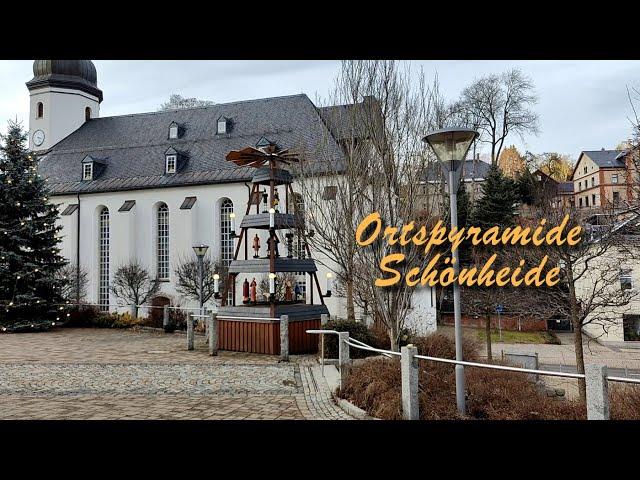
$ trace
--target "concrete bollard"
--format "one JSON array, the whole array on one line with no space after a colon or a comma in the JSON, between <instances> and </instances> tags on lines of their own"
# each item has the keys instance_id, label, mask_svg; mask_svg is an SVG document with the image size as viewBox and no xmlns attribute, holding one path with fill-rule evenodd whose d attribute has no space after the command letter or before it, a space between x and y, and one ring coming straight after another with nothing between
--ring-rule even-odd
<instances>
[{"instance_id":1,"label":"concrete bollard","mask_svg":"<svg viewBox=\"0 0 640 480\"><path fill-rule=\"evenodd\" d=\"M190 313L188 314L187 323L187 349L190 350L194 350L194 324L195 320L193 316L194 315Z\"/></svg>"},{"instance_id":2,"label":"concrete bollard","mask_svg":"<svg viewBox=\"0 0 640 480\"><path fill-rule=\"evenodd\" d=\"M345 383L350 363L349 349L349 345L345 342L349 340L349 332L339 332L338 345L339 358L338 358L340 377L340 389L344 388Z\"/></svg>"},{"instance_id":3,"label":"concrete bollard","mask_svg":"<svg viewBox=\"0 0 640 480\"><path fill-rule=\"evenodd\" d=\"M169 326L169 312L168 305L164 305L163 310L163 328L165 331L166 332L168 330Z\"/></svg>"},{"instance_id":4,"label":"concrete bollard","mask_svg":"<svg viewBox=\"0 0 640 480\"><path fill-rule=\"evenodd\" d=\"M129 312L132 319L134 319L137 317L136 310L136 306L137 305L134 304L130 305L130 312Z\"/></svg>"},{"instance_id":5,"label":"concrete bollard","mask_svg":"<svg viewBox=\"0 0 640 480\"><path fill-rule=\"evenodd\" d=\"M415 357L417 353L417 348L411 345L401 347L402 408L403 416L405 420L419 420L419 407L418 392L419 388L418 361Z\"/></svg>"},{"instance_id":6,"label":"concrete bollard","mask_svg":"<svg viewBox=\"0 0 640 480\"><path fill-rule=\"evenodd\" d=\"M587 420L609 420L610 411L609 406L608 384L607 375L607 365L586 364L585 369L586 395L587 405Z\"/></svg>"},{"instance_id":7,"label":"concrete bollard","mask_svg":"<svg viewBox=\"0 0 640 480\"><path fill-rule=\"evenodd\" d=\"M280 360L285 362L289 362L289 324L288 315L282 315L280 318Z\"/></svg>"},{"instance_id":8,"label":"concrete bollard","mask_svg":"<svg viewBox=\"0 0 640 480\"><path fill-rule=\"evenodd\" d=\"M210 317L207 321L209 352L209 356L217 356L218 350L218 344L217 321L217 313L212 313Z\"/></svg>"}]
</instances>

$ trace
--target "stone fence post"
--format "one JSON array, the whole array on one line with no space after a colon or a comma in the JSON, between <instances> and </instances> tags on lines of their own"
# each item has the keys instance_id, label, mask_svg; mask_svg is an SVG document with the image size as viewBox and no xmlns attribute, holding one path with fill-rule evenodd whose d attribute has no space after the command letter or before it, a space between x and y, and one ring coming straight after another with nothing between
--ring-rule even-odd
<instances>
[{"instance_id":1,"label":"stone fence post","mask_svg":"<svg viewBox=\"0 0 640 480\"><path fill-rule=\"evenodd\" d=\"M169 310L168 305L164 305L163 308L163 328L165 332L168 330L169 326Z\"/></svg>"},{"instance_id":2,"label":"stone fence post","mask_svg":"<svg viewBox=\"0 0 640 480\"><path fill-rule=\"evenodd\" d=\"M350 356L349 345L345 342L349 340L349 332L339 332L338 337L338 348L339 358L338 358L340 378L340 389L344 388L346 378L348 374L348 370L350 363Z\"/></svg>"},{"instance_id":3,"label":"stone fence post","mask_svg":"<svg viewBox=\"0 0 640 480\"><path fill-rule=\"evenodd\" d=\"M401 371L402 393L402 411L404 420L419 420L419 405L418 394L419 378L418 371L419 373L418 360L414 357L417 353L417 347L410 345L401 347Z\"/></svg>"},{"instance_id":4,"label":"stone fence post","mask_svg":"<svg viewBox=\"0 0 640 480\"><path fill-rule=\"evenodd\" d=\"M192 313L188 313L187 324L187 349L190 350L194 350L194 322L195 320Z\"/></svg>"},{"instance_id":5,"label":"stone fence post","mask_svg":"<svg viewBox=\"0 0 640 480\"><path fill-rule=\"evenodd\" d=\"M288 315L282 315L280 318L280 360L285 362L289 362L289 322Z\"/></svg>"},{"instance_id":6,"label":"stone fence post","mask_svg":"<svg viewBox=\"0 0 640 480\"><path fill-rule=\"evenodd\" d=\"M131 304L130 307L130 312L129 312L132 319L135 319L137 315L136 313L137 307L136 309L136 304Z\"/></svg>"},{"instance_id":7,"label":"stone fence post","mask_svg":"<svg viewBox=\"0 0 640 480\"><path fill-rule=\"evenodd\" d=\"M208 325L207 326L208 335L209 353L210 356L217 356L218 348L218 335L217 314L213 312L207 320Z\"/></svg>"},{"instance_id":8,"label":"stone fence post","mask_svg":"<svg viewBox=\"0 0 640 480\"><path fill-rule=\"evenodd\" d=\"M585 369L586 397L587 403L587 420L608 420L610 415L609 406L608 384L607 375L607 365L586 364Z\"/></svg>"}]
</instances>

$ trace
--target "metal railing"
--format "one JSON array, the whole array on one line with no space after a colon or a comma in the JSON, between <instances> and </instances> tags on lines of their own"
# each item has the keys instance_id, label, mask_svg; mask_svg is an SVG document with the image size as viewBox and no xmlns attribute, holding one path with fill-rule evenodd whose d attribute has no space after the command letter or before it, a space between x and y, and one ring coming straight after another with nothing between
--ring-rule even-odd
<instances>
[{"instance_id":1,"label":"metal railing","mask_svg":"<svg viewBox=\"0 0 640 480\"><path fill-rule=\"evenodd\" d=\"M584 379L587 383L587 411L589 419L608 419L609 410L607 382L620 382L640 385L640 378L632 378L606 375L606 366L598 365L589 365L588 369L593 369L592 375L586 374L525 368L466 361L421 355L417 354L417 348L412 345L405 347L399 352L376 348L349 337L348 332L340 332L333 330L306 330L310 334L319 334L323 340L325 334L338 334L338 341L350 347L382 354L387 357L400 357L407 372L413 367L413 359L437 362L471 367L547 376L560 377L576 379ZM406 392L414 392L415 398L405 398L405 383L410 381L405 375L405 368L402 368L403 396L403 406L412 404L414 412L402 414L408 419L417 419L417 385L418 378L416 370L413 381L417 384L411 388L406 388ZM350 362L347 348L347 355L343 354L339 344L339 357L338 361L342 388L346 377L347 366ZM324 343L322 339L321 362L324 366Z\"/></svg>"}]
</instances>

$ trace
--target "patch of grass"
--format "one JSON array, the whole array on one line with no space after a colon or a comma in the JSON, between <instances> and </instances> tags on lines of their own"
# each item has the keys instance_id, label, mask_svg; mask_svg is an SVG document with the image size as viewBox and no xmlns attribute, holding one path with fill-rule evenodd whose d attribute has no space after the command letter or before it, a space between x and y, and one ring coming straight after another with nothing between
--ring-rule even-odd
<instances>
[{"instance_id":1,"label":"patch of grass","mask_svg":"<svg viewBox=\"0 0 640 480\"><path fill-rule=\"evenodd\" d=\"M492 330L491 335L491 339L492 343L523 344L560 344L560 342L556 335L552 332L544 331L518 331L502 330L502 341L498 330ZM484 342L486 341L486 334L485 330L478 330L477 335L479 341Z\"/></svg>"}]
</instances>

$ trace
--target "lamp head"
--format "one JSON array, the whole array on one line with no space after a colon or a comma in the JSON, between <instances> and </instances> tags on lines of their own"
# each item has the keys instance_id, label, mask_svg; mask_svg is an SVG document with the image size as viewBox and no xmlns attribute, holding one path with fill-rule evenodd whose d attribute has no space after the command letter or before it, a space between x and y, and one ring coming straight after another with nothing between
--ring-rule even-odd
<instances>
[{"instance_id":1,"label":"lamp head","mask_svg":"<svg viewBox=\"0 0 640 480\"><path fill-rule=\"evenodd\" d=\"M273 208L269 209L269 213L272 214L276 213L275 212L275 210L276 209Z\"/></svg>"},{"instance_id":2,"label":"lamp head","mask_svg":"<svg viewBox=\"0 0 640 480\"><path fill-rule=\"evenodd\" d=\"M468 151L472 143L478 136L478 132L472 129L454 127L433 131L427 134L423 139L432 149L440 162L464 161Z\"/></svg>"},{"instance_id":3,"label":"lamp head","mask_svg":"<svg viewBox=\"0 0 640 480\"><path fill-rule=\"evenodd\" d=\"M208 245L202 244L200 244L192 247L195 253L198 257L203 257L205 256L208 249Z\"/></svg>"},{"instance_id":4,"label":"lamp head","mask_svg":"<svg viewBox=\"0 0 640 480\"><path fill-rule=\"evenodd\" d=\"M218 273L215 273L213 276L214 280L219 280L220 276Z\"/></svg>"},{"instance_id":5,"label":"lamp head","mask_svg":"<svg viewBox=\"0 0 640 480\"><path fill-rule=\"evenodd\" d=\"M232 219L236 218L236 214L233 212L232 211L229 215L230 218Z\"/></svg>"}]
</instances>

